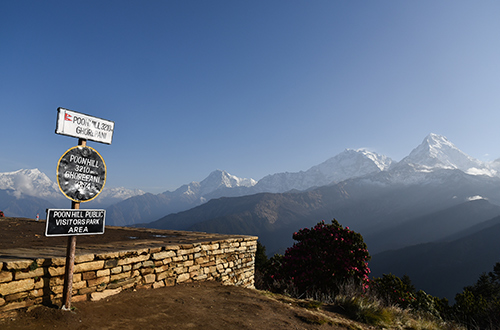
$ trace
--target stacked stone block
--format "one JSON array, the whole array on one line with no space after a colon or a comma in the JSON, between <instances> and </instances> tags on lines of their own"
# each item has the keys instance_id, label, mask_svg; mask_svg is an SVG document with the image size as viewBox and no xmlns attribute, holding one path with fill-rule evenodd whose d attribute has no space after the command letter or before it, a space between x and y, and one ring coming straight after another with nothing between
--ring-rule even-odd
<instances>
[{"instance_id":1,"label":"stacked stone block","mask_svg":"<svg viewBox=\"0 0 500 330\"><path fill-rule=\"evenodd\" d=\"M219 281L226 285L235 285L250 288L254 286L254 268L257 238L248 236L217 241L186 244L180 244L112 252L82 253L78 250L75 259L72 293L72 302L89 300L96 301L128 289L158 288L186 282L201 281ZM0 317L7 312L35 305L61 304L64 286L65 258L61 257L48 258L0 260Z\"/></svg>"}]
</instances>

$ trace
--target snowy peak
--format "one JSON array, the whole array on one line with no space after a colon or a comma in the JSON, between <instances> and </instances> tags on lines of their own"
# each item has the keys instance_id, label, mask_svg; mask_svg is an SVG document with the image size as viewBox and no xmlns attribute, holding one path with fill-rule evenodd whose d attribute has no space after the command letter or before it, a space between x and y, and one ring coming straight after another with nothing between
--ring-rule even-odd
<instances>
[{"instance_id":1,"label":"snowy peak","mask_svg":"<svg viewBox=\"0 0 500 330\"><path fill-rule=\"evenodd\" d=\"M209 176L199 183L200 185L200 195L202 196L209 193L214 191L222 187L229 188L242 187L249 187L253 186L257 183L254 179L240 178L230 174L225 171L220 170L216 170L209 174Z\"/></svg>"},{"instance_id":2,"label":"snowy peak","mask_svg":"<svg viewBox=\"0 0 500 330\"><path fill-rule=\"evenodd\" d=\"M317 169L321 169L326 172L331 172L342 168L346 169L352 166L356 166L355 173L360 171L365 172L377 171L376 168L380 171L388 169L392 163L392 159L388 157L370 151L366 149L345 149L343 152L308 170L309 171ZM362 169L367 167L371 169ZM363 175L368 173L358 174Z\"/></svg>"},{"instance_id":3,"label":"snowy peak","mask_svg":"<svg viewBox=\"0 0 500 330\"><path fill-rule=\"evenodd\" d=\"M163 194L172 195L182 195L198 197L200 198L221 188L251 187L258 183L252 179L242 178L232 175L225 171L221 170L216 170L211 173L203 180L200 182L193 181L180 187L173 192L167 191Z\"/></svg>"},{"instance_id":4,"label":"snowy peak","mask_svg":"<svg viewBox=\"0 0 500 330\"><path fill-rule=\"evenodd\" d=\"M145 192L139 189L130 189L123 187L109 188L105 187L102 192L101 192L97 198L97 199L102 198L112 198L118 200L124 200L134 196L139 196L145 194Z\"/></svg>"},{"instance_id":5,"label":"snowy peak","mask_svg":"<svg viewBox=\"0 0 500 330\"><path fill-rule=\"evenodd\" d=\"M382 171L389 169L393 162L392 159L386 156L377 154L377 153L364 149L359 149L355 151L361 154L365 157L370 160Z\"/></svg>"},{"instance_id":6,"label":"snowy peak","mask_svg":"<svg viewBox=\"0 0 500 330\"><path fill-rule=\"evenodd\" d=\"M0 173L0 189L10 190L14 190L17 197L19 197L21 193L27 195L44 198L59 197L59 190L56 183L52 182L44 173L35 168L36 169L23 169L11 172Z\"/></svg>"},{"instance_id":7,"label":"snowy peak","mask_svg":"<svg viewBox=\"0 0 500 330\"><path fill-rule=\"evenodd\" d=\"M389 168L392 162L390 158L376 154L376 153L363 149L346 149L346 150L318 165L312 167L306 171L306 174L313 175L320 173L323 177L323 182L319 182L315 185L327 184L334 182L338 182L347 179L385 170Z\"/></svg>"},{"instance_id":8,"label":"snowy peak","mask_svg":"<svg viewBox=\"0 0 500 330\"><path fill-rule=\"evenodd\" d=\"M11 172L0 173L0 189L9 191L9 193L19 199L24 195L31 196L44 199L56 206L61 207L66 204L67 200L60 191L58 185L49 178L46 174L35 168L36 169L23 169ZM90 203L104 205L108 205L136 195L145 194L140 190L131 190L123 187L115 188L104 187L102 193Z\"/></svg>"},{"instance_id":9,"label":"snowy peak","mask_svg":"<svg viewBox=\"0 0 500 330\"><path fill-rule=\"evenodd\" d=\"M399 163L404 164L409 164L414 166L417 170L424 171L431 171L435 169L458 169L471 174L479 174L471 172L481 172L486 169L485 164L467 155L459 149L445 137L443 136L431 133L425 138L421 144L417 147L406 157Z\"/></svg>"},{"instance_id":10,"label":"snowy peak","mask_svg":"<svg viewBox=\"0 0 500 330\"><path fill-rule=\"evenodd\" d=\"M104 187L101 193L93 200L89 204L93 207L105 207L122 201L135 196L140 196L145 194L145 192L139 189L130 189L123 187L118 187L114 188Z\"/></svg>"},{"instance_id":11,"label":"snowy peak","mask_svg":"<svg viewBox=\"0 0 500 330\"><path fill-rule=\"evenodd\" d=\"M333 157L318 165L312 167L308 170L294 173L279 173L267 176L260 180L256 186L258 191L279 192L285 192L293 189L304 190L318 186L322 186L352 178L380 172L388 169L392 163L392 159L364 149L346 149L341 153Z\"/></svg>"}]
</instances>

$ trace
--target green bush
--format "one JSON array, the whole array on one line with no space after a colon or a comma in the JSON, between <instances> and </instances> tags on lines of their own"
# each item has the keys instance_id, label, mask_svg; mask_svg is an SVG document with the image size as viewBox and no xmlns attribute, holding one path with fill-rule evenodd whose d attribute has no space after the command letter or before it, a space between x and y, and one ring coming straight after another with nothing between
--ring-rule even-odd
<instances>
[{"instance_id":1,"label":"green bush","mask_svg":"<svg viewBox=\"0 0 500 330\"><path fill-rule=\"evenodd\" d=\"M462 323L471 329L500 329L500 263L496 263L493 272L483 273L475 284L472 286L465 287L463 292L456 295L455 300L456 302L453 309L454 315L458 321Z\"/></svg>"},{"instance_id":2,"label":"green bush","mask_svg":"<svg viewBox=\"0 0 500 330\"><path fill-rule=\"evenodd\" d=\"M411 282L410 278L406 275L400 278L392 274L385 274L380 278L376 278L371 281L371 288L374 292L377 298L383 302L387 306L397 306L403 308L409 308L415 311L428 313L438 317L442 317L447 314L449 309L447 299L441 299L428 294L421 290L417 291Z\"/></svg>"},{"instance_id":3,"label":"green bush","mask_svg":"<svg viewBox=\"0 0 500 330\"><path fill-rule=\"evenodd\" d=\"M266 246L262 245L260 241L257 241L257 249L255 259L255 269L260 271L262 272L266 270L268 262L269 262L268 258L266 254Z\"/></svg>"}]
</instances>

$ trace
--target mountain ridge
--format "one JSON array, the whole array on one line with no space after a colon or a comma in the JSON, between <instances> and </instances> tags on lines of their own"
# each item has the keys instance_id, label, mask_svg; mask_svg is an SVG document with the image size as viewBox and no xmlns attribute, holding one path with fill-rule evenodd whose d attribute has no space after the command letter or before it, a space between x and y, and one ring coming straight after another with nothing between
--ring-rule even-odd
<instances>
[{"instance_id":1,"label":"mountain ridge","mask_svg":"<svg viewBox=\"0 0 500 330\"><path fill-rule=\"evenodd\" d=\"M173 191L166 191L160 194L146 194L142 191L123 188L107 188L94 200L85 205L106 207L108 211L108 223L112 225L130 225L136 223L143 223L156 220L165 215L190 209L215 198L244 196L264 192L281 193L289 191L303 191L356 178L365 178L376 184L413 184L417 182L423 182L428 179L427 172L448 169L459 169L470 175L486 175L492 177L498 177L496 167L500 168L500 161L485 163L478 161L462 152L444 136L431 133L400 162L395 162L390 158L365 149L348 149L305 171L293 172L283 172L267 175L258 181L238 177L221 170L212 171L204 180L183 185ZM12 189L17 193L22 192L50 200L53 204L64 205L67 201L63 198L56 185L44 174L35 169L46 182L46 192L26 189L21 184L17 187L2 180L6 174L11 174L16 172L0 173L0 189ZM18 181L23 182L22 176L30 177L24 173ZM18 170L19 173L30 170ZM138 206L139 202L147 205ZM117 212L118 207L123 209ZM143 212L137 212L142 208Z\"/></svg>"},{"instance_id":2,"label":"mountain ridge","mask_svg":"<svg viewBox=\"0 0 500 330\"><path fill-rule=\"evenodd\" d=\"M182 186L173 192L167 191L161 194L166 195L168 200L165 205L159 207L166 213L162 215L184 211L202 204L212 199L223 197L236 197L270 192L275 193L281 193L295 190L299 191L330 184L349 178L382 171L390 167L392 160L386 156L382 156L364 149L346 149L345 151L333 157L318 165L312 167L308 170L293 173L283 172L266 176L258 181L251 179L243 179L235 177L224 171L218 170L213 172L204 180L199 183L195 182ZM148 215L144 217L137 214L127 221L125 217L118 215L111 205L110 212L111 223L115 224L119 223L129 225L139 223L145 223L159 219ZM237 182L241 184L232 185L216 183L210 185L211 189L202 188L203 183L215 182L211 179L222 174L218 172L222 172L223 179L232 178L233 182ZM125 203L136 204L138 200L131 199ZM126 206L124 202L119 207L136 208L139 206ZM191 204L187 203L187 196L180 196L190 194ZM155 198L151 203L156 203Z\"/></svg>"},{"instance_id":3,"label":"mountain ridge","mask_svg":"<svg viewBox=\"0 0 500 330\"><path fill-rule=\"evenodd\" d=\"M217 200L205 205L199 205L194 209L170 214L148 224L143 225L155 228L211 231L230 234L235 232L260 236L269 245L268 252L279 251L292 244L291 234L299 228L310 226L321 220L338 219L341 223L371 237L374 247L379 242L388 241L383 237L385 232L408 221L435 214L447 208L453 208L474 198L487 198L489 203L481 203L480 211L488 216L498 208L489 204L500 205L500 193L497 188L500 184L500 177L470 173L470 166L480 166L481 163L466 155L444 137L431 133L402 161L398 163L386 162L383 169L360 176L351 177L340 182L300 191L264 194L266 202L257 202L254 194ZM385 248L398 248L394 242ZM461 226L465 228L476 224L472 222ZM239 209L233 205L243 205ZM453 164L454 159L460 164ZM276 236L271 239L271 232ZM232 206L225 205L233 202Z\"/></svg>"},{"instance_id":4,"label":"mountain ridge","mask_svg":"<svg viewBox=\"0 0 500 330\"><path fill-rule=\"evenodd\" d=\"M370 264L373 277L380 276L384 273L391 273L398 276L408 275L415 286L434 296L445 297L451 300L466 286L473 285L482 273L491 271L498 260L498 251L500 247L500 241L498 237L500 233L500 217L496 217L488 221L496 224L472 234L449 242L432 242L415 245L396 250L392 250L373 255Z\"/></svg>"}]
</instances>

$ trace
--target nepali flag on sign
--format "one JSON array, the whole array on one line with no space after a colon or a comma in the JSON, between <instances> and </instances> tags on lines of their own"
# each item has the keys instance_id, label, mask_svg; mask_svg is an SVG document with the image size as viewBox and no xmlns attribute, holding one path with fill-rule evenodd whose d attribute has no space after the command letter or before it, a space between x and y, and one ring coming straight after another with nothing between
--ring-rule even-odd
<instances>
[{"instance_id":1,"label":"nepali flag on sign","mask_svg":"<svg viewBox=\"0 0 500 330\"><path fill-rule=\"evenodd\" d=\"M65 121L72 121L71 117L73 116L69 115L71 114L65 113Z\"/></svg>"}]
</instances>

